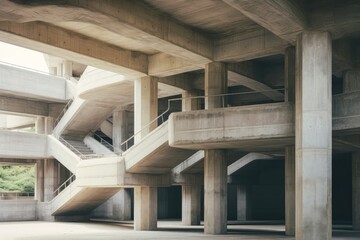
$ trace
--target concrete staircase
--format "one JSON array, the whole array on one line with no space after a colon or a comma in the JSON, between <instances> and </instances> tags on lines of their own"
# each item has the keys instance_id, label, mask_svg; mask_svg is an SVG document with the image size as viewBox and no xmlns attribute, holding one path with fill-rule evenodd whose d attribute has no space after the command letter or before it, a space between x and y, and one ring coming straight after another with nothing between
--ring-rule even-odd
<instances>
[{"instance_id":1,"label":"concrete staircase","mask_svg":"<svg viewBox=\"0 0 360 240\"><path fill-rule=\"evenodd\" d=\"M83 138L82 136L68 135L67 136L63 136L63 138L59 138L60 142L61 142L68 147L68 148L82 159L98 158L104 156L101 154L97 154L88 146L83 142Z\"/></svg>"}]
</instances>

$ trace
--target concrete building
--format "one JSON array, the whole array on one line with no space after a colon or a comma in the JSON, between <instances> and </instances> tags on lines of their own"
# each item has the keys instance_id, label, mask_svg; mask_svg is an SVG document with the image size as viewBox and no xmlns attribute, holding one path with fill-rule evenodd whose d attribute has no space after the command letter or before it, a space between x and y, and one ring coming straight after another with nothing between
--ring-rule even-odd
<instances>
[{"instance_id":1,"label":"concrete building","mask_svg":"<svg viewBox=\"0 0 360 240\"><path fill-rule=\"evenodd\" d=\"M360 2L356 0L268 0L180 0L40 1L11 1L3 0L0 9L0 41L40 51L46 54L50 75L0 64L0 111L20 118L0 117L0 157L3 164L36 161L36 201L22 203L0 201L1 220L70 220L96 218L119 220L134 220L134 230L156 230L158 218L181 218L184 225L198 225L203 220L204 234L225 234L229 219L238 221L275 220L285 223L286 235L306 240L332 239L332 224L346 224L360 231L360 13ZM36 134L11 130L35 125Z\"/></svg>"}]
</instances>

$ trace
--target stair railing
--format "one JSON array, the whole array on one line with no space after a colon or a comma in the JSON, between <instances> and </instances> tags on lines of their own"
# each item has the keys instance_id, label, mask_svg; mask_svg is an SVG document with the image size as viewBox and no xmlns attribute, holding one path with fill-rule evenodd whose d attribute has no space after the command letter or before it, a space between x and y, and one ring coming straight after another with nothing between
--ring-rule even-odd
<instances>
[{"instance_id":1,"label":"stair railing","mask_svg":"<svg viewBox=\"0 0 360 240\"><path fill-rule=\"evenodd\" d=\"M64 139L65 138L59 137L58 139L67 147L82 159L82 160L96 158L101 158L105 156L102 154L95 154L97 153L91 154L84 154L82 153L71 144Z\"/></svg>"},{"instance_id":2,"label":"stair railing","mask_svg":"<svg viewBox=\"0 0 360 240\"><path fill-rule=\"evenodd\" d=\"M76 177L73 173L67 180L56 189L53 193L54 197L55 197L61 192L68 187L71 183L75 181Z\"/></svg>"},{"instance_id":3,"label":"stair railing","mask_svg":"<svg viewBox=\"0 0 360 240\"><path fill-rule=\"evenodd\" d=\"M54 122L53 128L55 128L65 114L66 112L69 108L73 101L71 98L64 107L57 118Z\"/></svg>"},{"instance_id":4,"label":"stair railing","mask_svg":"<svg viewBox=\"0 0 360 240\"><path fill-rule=\"evenodd\" d=\"M273 89L261 91L242 92L238 93L234 93L220 94L214 95L196 96L192 97L180 98L169 99L168 102L168 106L166 110L161 114L143 127L137 132L132 136L123 142L121 144L121 148L124 152L130 148L131 147L131 143L134 142L136 136L140 134L145 130L149 129L152 124L153 126L155 122L158 122L158 127L162 124L167 121L168 117L168 116L165 115L170 112L171 108L171 103L177 101L182 101L188 99L188 100L195 99L203 99L204 101L208 101L213 100L216 98L221 98L221 103L219 107L217 108L223 108L228 107L228 98L232 96L242 95L255 94L263 93L276 92L280 93L280 92L285 90L284 88L281 88L277 89ZM161 120L159 124L159 122L159 119Z\"/></svg>"},{"instance_id":5,"label":"stair railing","mask_svg":"<svg viewBox=\"0 0 360 240\"><path fill-rule=\"evenodd\" d=\"M93 131L92 130L91 135L92 137L99 142L104 146L110 150L110 151L115 152L114 146L104 139L104 138L97 134Z\"/></svg>"}]
</instances>

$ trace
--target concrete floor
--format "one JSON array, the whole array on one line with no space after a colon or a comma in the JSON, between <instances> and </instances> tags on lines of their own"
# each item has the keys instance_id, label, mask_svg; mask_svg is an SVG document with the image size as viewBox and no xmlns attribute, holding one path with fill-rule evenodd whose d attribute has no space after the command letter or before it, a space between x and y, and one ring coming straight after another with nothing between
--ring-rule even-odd
<instances>
[{"instance_id":1,"label":"concrete floor","mask_svg":"<svg viewBox=\"0 0 360 240\"><path fill-rule=\"evenodd\" d=\"M217 235L219 236L204 235L202 226L190 227L181 226L180 222L174 221L159 221L159 230L150 232L137 232L133 231L132 223L112 223L90 222L85 223L55 222L45 222L36 221L32 222L4 222L0 223L1 240L65 240L88 240L95 239L93 240L106 239L110 240L133 239L224 239L237 239L245 240L264 239L268 240L277 239L295 239L284 236L284 226L280 225L228 225L228 235ZM355 232L347 230L335 230L333 239L340 240L344 239L349 240L360 239L360 232Z\"/></svg>"}]
</instances>

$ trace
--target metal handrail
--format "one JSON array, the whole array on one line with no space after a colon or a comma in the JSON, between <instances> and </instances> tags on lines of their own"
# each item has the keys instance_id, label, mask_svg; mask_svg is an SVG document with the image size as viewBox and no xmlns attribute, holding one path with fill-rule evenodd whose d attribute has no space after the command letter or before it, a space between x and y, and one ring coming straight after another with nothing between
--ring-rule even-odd
<instances>
[{"instance_id":1,"label":"metal handrail","mask_svg":"<svg viewBox=\"0 0 360 240\"><path fill-rule=\"evenodd\" d=\"M147 129L161 118L161 122L162 123L157 126L158 127L166 121L164 121L164 117L170 110L171 106L171 102L177 101L181 101L185 99L204 99L212 97L225 97L239 95L255 94L262 93L279 91L286 90L283 88L277 88L279 89L274 89L254 92L254 91L249 92L233 93L222 94L212 95L196 96L192 97L180 98L169 99L168 102L168 106L166 110L161 114L143 127L137 132L123 142L121 144L121 148L122 150L124 146L125 151L129 149L129 143L130 141L135 139L135 135L136 136L142 132L143 130ZM222 104L221 108L227 107L225 99L222 99Z\"/></svg>"},{"instance_id":2,"label":"metal handrail","mask_svg":"<svg viewBox=\"0 0 360 240\"><path fill-rule=\"evenodd\" d=\"M64 107L57 118L54 122L54 127L53 125L54 129L58 123L59 123L61 119L65 114L66 112L69 108L73 101L71 98Z\"/></svg>"},{"instance_id":3,"label":"metal handrail","mask_svg":"<svg viewBox=\"0 0 360 240\"><path fill-rule=\"evenodd\" d=\"M76 176L73 174L62 184L53 192L54 196L54 197L58 195L61 192L73 182L76 180Z\"/></svg>"},{"instance_id":4,"label":"metal handrail","mask_svg":"<svg viewBox=\"0 0 360 240\"><path fill-rule=\"evenodd\" d=\"M102 154L95 154L97 153L91 154L84 154L82 153L68 142L63 138L59 136L58 139L67 147L78 155L83 161L85 159L100 158L105 156Z\"/></svg>"},{"instance_id":5,"label":"metal handrail","mask_svg":"<svg viewBox=\"0 0 360 240\"><path fill-rule=\"evenodd\" d=\"M97 141L96 137L100 139L100 143L110 150L114 152L115 150L114 146L104 139L104 138L97 134L93 131L91 131L91 133L95 140L96 139Z\"/></svg>"},{"instance_id":6,"label":"metal handrail","mask_svg":"<svg viewBox=\"0 0 360 240\"><path fill-rule=\"evenodd\" d=\"M34 197L34 192L0 192L0 200L17 200L21 197L28 197L26 198ZM13 198L14 197L16 198Z\"/></svg>"}]
</instances>

